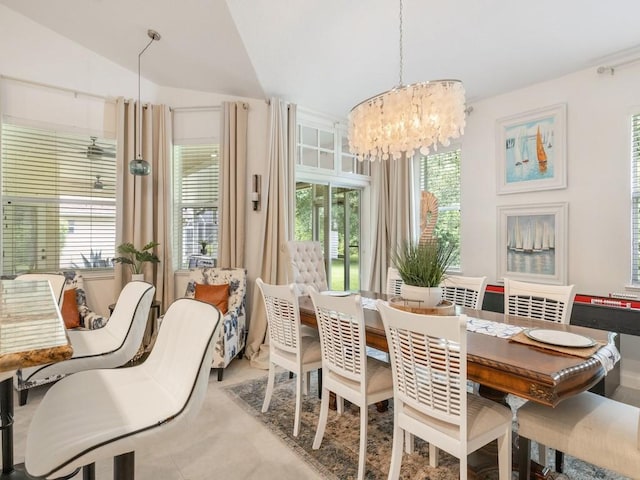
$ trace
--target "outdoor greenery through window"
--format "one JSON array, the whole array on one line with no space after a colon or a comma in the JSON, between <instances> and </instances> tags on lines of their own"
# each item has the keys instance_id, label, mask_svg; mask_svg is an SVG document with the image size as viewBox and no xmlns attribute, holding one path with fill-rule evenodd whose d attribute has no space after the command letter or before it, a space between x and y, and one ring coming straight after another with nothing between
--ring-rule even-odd
<instances>
[{"instance_id":1,"label":"outdoor greenery through window","mask_svg":"<svg viewBox=\"0 0 640 480\"><path fill-rule=\"evenodd\" d=\"M631 221L632 225L632 283L636 284L640 284L640 114L632 116L632 175L632 183L631 187L632 197L632 217Z\"/></svg>"},{"instance_id":2,"label":"outdoor greenery through window","mask_svg":"<svg viewBox=\"0 0 640 480\"><path fill-rule=\"evenodd\" d=\"M34 128L3 122L1 137L1 190L3 214L2 243L2 274L15 274L30 271L53 271L61 269L111 268L115 242L115 205L116 183L115 141L94 136L75 134L50 129Z\"/></svg>"},{"instance_id":3,"label":"outdoor greenery through window","mask_svg":"<svg viewBox=\"0 0 640 480\"><path fill-rule=\"evenodd\" d=\"M448 242L453 242L456 246L451 267L455 269L460 269L460 225L461 221L460 210L460 148L441 153L436 153L421 157L420 166L419 186L421 191L428 191L435 195L438 201L438 216L435 228L435 235L438 239Z\"/></svg>"},{"instance_id":4,"label":"outdoor greenery through window","mask_svg":"<svg viewBox=\"0 0 640 480\"><path fill-rule=\"evenodd\" d=\"M173 154L174 241L174 251L178 263L177 268L188 268L190 262L195 256L204 255L213 258L217 257L218 236L219 162L218 156L219 146L211 144L195 145L174 145Z\"/></svg>"}]
</instances>

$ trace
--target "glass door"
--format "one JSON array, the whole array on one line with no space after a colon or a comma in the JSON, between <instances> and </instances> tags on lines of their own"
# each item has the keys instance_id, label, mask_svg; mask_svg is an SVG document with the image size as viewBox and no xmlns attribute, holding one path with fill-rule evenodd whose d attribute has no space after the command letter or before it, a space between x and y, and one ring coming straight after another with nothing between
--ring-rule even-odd
<instances>
[{"instance_id":1,"label":"glass door","mask_svg":"<svg viewBox=\"0 0 640 480\"><path fill-rule=\"evenodd\" d=\"M361 199L362 188L334 186L330 183L323 184L319 183L296 182L296 207L295 240L312 240L322 242L329 287L332 290L347 290L358 291L360 287Z\"/></svg>"}]
</instances>

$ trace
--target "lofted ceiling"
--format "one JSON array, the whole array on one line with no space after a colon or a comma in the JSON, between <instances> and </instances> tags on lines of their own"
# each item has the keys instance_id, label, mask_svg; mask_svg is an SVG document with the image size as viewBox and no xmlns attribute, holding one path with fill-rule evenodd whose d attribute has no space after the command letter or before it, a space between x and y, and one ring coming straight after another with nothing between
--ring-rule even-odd
<instances>
[{"instance_id":1,"label":"lofted ceiling","mask_svg":"<svg viewBox=\"0 0 640 480\"><path fill-rule=\"evenodd\" d=\"M0 3L136 73L138 52L150 41L145 32L151 27L163 36L142 58L143 76L159 85L254 98L278 96L311 110L345 118L352 105L399 84L399 0L0 0ZM638 21L640 17L639 0L538 0L532 3L521 0L404 0L404 84L442 78L456 78L464 81L468 103L590 67L596 67L612 59L640 55Z\"/></svg>"}]
</instances>

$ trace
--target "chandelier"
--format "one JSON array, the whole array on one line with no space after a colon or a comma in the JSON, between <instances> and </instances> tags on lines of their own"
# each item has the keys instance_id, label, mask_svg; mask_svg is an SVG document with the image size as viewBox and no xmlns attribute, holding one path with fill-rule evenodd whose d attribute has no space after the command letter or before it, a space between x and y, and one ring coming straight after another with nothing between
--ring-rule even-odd
<instances>
[{"instance_id":1,"label":"chandelier","mask_svg":"<svg viewBox=\"0 0 640 480\"><path fill-rule=\"evenodd\" d=\"M352 109L349 116L349 145L351 153L356 154L359 160L376 160L398 159L405 153L411 156L416 149L424 155L428 154L431 146L436 151L438 143L444 146L449 145L451 139L457 138L464 133L465 119L465 92L461 80L439 80L403 85L403 2L400 0L400 54L399 85L388 91L365 100Z\"/></svg>"}]
</instances>

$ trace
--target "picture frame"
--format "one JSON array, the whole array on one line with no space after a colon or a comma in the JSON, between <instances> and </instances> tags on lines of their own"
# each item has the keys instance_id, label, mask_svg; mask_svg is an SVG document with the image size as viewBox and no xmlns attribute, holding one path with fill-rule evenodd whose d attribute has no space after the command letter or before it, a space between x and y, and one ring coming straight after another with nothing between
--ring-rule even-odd
<instances>
[{"instance_id":1,"label":"picture frame","mask_svg":"<svg viewBox=\"0 0 640 480\"><path fill-rule=\"evenodd\" d=\"M505 277L531 282L564 285L567 281L567 232L568 202L559 202L497 207L498 242L497 257L497 276L500 281Z\"/></svg>"},{"instance_id":2,"label":"picture frame","mask_svg":"<svg viewBox=\"0 0 640 480\"><path fill-rule=\"evenodd\" d=\"M566 165L567 161L566 150L566 104L557 104L551 106L500 119L497 122L496 128L497 180L497 194L505 194L566 188L567 184Z\"/></svg>"}]
</instances>

